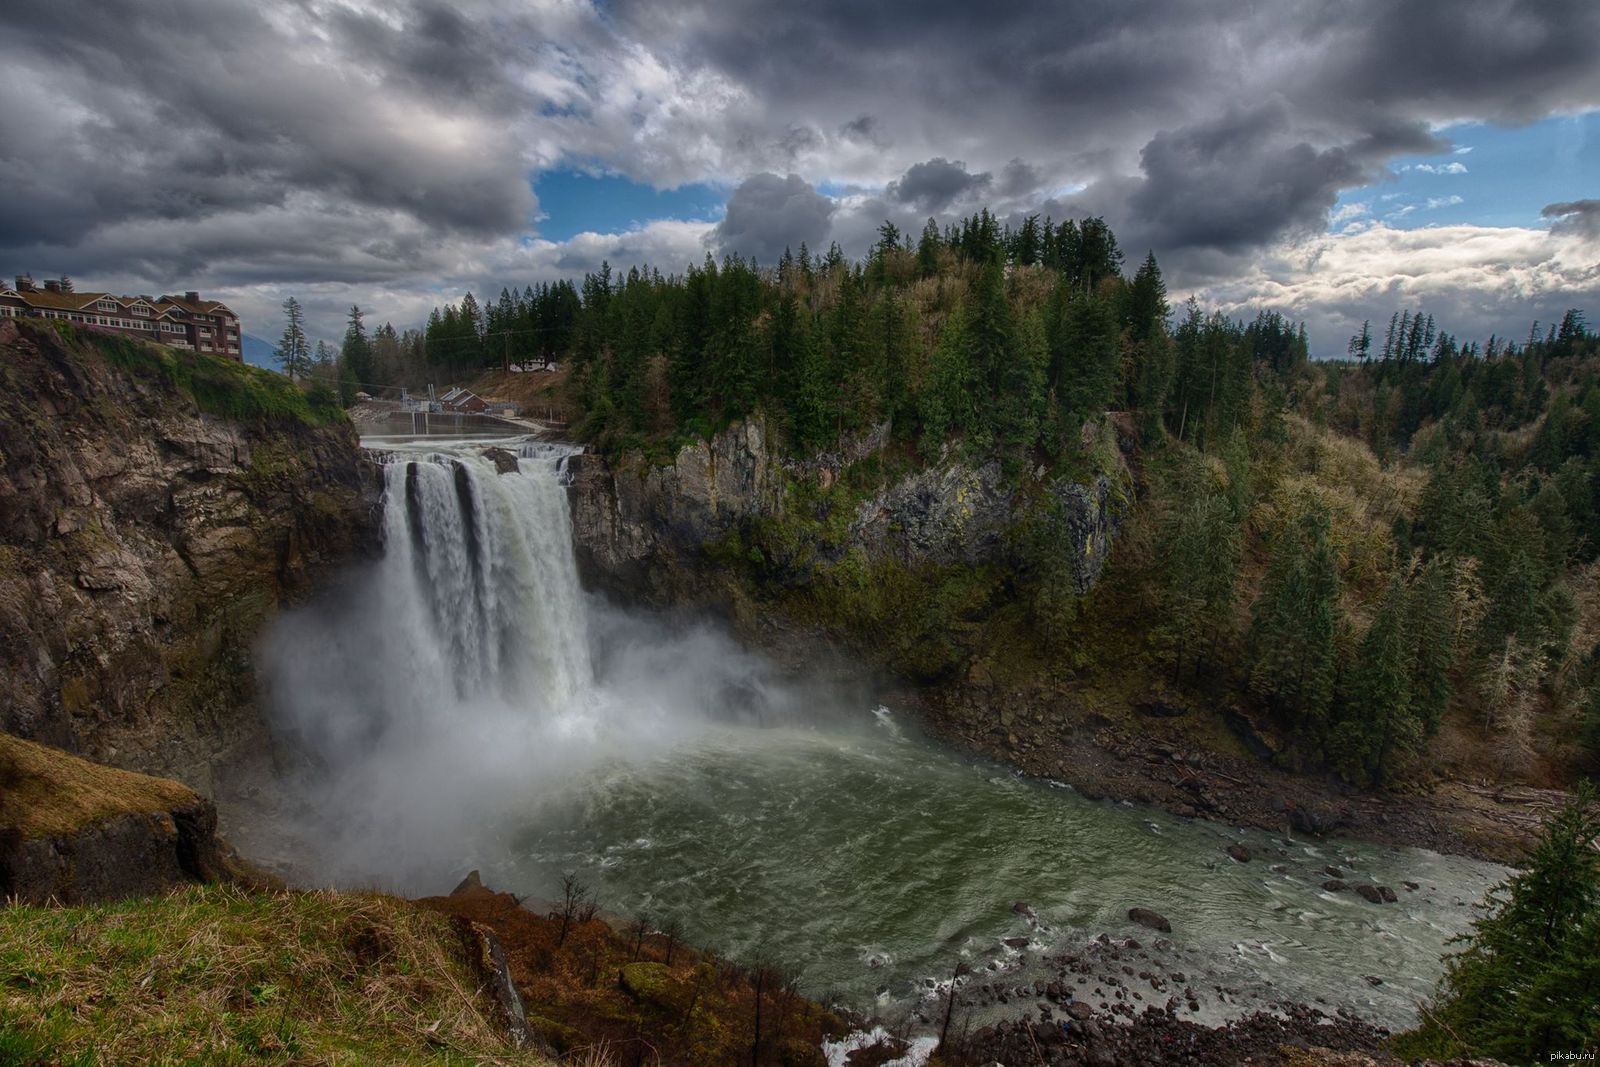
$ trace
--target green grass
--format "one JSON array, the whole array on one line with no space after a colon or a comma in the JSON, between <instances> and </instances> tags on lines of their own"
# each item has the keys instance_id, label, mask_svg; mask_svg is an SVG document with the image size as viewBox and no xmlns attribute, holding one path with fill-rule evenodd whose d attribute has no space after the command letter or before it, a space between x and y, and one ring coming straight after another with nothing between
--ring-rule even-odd
<instances>
[{"instance_id":1,"label":"green grass","mask_svg":"<svg viewBox=\"0 0 1600 1067\"><path fill-rule=\"evenodd\" d=\"M202 412L235 420L301 424L313 428L343 421L346 417L335 393L324 386L304 389L283 375L225 357L180 351L129 337L77 329L65 321L52 323L65 340L98 353L106 362L140 380L156 384L164 390L191 399Z\"/></svg>"},{"instance_id":2,"label":"green grass","mask_svg":"<svg viewBox=\"0 0 1600 1067\"><path fill-rule=\"evenodd\" d=\"M246 891L228 886L199 886L165 896L68 909L0 905L0 1066L139 1064L545 1064L538 1056L512 1052L467 966L464 939L450 920L401 900L378 895Z\"/></svg>"}]
</instances>

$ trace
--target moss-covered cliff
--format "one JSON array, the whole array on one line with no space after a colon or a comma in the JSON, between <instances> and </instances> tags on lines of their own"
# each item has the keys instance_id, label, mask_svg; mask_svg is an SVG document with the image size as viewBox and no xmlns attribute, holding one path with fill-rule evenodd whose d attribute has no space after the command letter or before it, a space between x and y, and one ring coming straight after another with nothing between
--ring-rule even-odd
<instances>
[{"instance_id":1,"label":"moss-covered cliff","mask_svg":"<svg viewBox=\"0 0 1600 1067\"><path fill-rule=\"evenodd\" d=\"M331 565L375 544L374 483L351 426L331 399L306 394L280 376L214 357L187 355L131 340L24 321L0 322L0 729L123 767L173 775L207 792L212 768L265 736L255 714L251 645L266 620Z\"/></svg>"},{"instance_id":2,"label":"moss-covered cliff","mask_svg":"<svg viewBox=\"0 0 1600 1067\"><path fill-rule=\"evenodd\" d=\"M898 450L880 434L865 436L840 452L798 461L781 457L763 419L755 417L679 449L666 465L636 453L613 459L589 454L570 460L575 542L585 580L625 598L661 605L711 607L730 615L748 637L777 626L791 633L800 627L847 646L896 675L921 681L948 678L1001 644L1023 656L1056 633L1095 583L1107 560L1114 533L1127 507L1130 480L1112 423L1098 424L1092 436L1103 443L1076 476L1037 470L1007 473L996 461L977 462L951 455L929 464Z\"/></svg>"}]
</instances>

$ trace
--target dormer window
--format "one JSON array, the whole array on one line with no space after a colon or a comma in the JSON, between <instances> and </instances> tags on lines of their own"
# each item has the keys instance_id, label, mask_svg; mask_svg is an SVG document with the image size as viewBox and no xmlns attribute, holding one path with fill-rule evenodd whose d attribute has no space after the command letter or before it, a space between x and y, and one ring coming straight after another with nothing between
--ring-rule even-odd
<instances>
[{"instance_id":1,"label":"dormer window","mask_svg":"<svg viewBox=\"0 0 1600 1067\"><path fill-rule=\"evenodd\" d=\"M116 300L108 299L102 299L96 302L96 307L101 310L115 312L120 308Z\"/></svg>"}]
</instances>

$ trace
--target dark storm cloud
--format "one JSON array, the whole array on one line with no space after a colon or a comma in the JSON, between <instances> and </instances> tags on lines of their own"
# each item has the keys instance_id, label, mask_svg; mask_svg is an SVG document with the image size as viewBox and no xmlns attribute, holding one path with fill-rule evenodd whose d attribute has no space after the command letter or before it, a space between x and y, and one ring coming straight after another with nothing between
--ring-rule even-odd
<instances>
[{"instance_id":1,"label":"dark storm cloud","mask_svg":"<svg viewBox=\"0 0 1600 1067\"><path fill-rule=\"evenodd\" d=\"M693 181L739 184L709 241L768 260L800 240L862 252L883 218L914 230L929 213L943 221L988 202L1003 216L1104 214L1133 253L1153 246L1170 269L1212 278L1243 270L1282 237L1322 226L1338 189L1371 180L1397 155L1441 149L1432 129L1461 118L1513 123L1600 106L1600 5L1590 0L1284 0L1138 0L1094 5L1035 2L984 7L963 0L779 3L764 0L406 0L11 0L0 46L0 256L22 269L149 278L146 288L176 287L179 274L220 283L426 286L510 267L535 226L531 175L564 162L666 187ZM605 253L701 250L705 230L642 227L605 245L542 249L538 270L565 270ZM1557 236L1592 234L1592 210L1554 215ZM808 184L824 180L850 191L833 201Z\"/></svg>"},{"instance_id":2,"label":"dark storm cloud","mask_svg":"<svg viewBox=\"0 0 1600 1067\"><path fill-rule=\"evenodd\" d=\"M1570 0L1369 0L1252 5L1218 0L1143 0L1113 5L1018 4L986 7L948 0L861 5L847 0L773 6L755 0L618 0L618 21L662 48L711 65L748 91L770 118L856 116L861 98L874 99L874 126L893 138L894 158L854 157L841 145L835 155L860 169L933 165L958 144L973 173L998 175L985 192L1003 199L1054 186L1088 187L1076 201L1102 210L1119 230L1229 256L1322 223L1338 188L1369 180L1395 155L1443 148L1429 127L1463 117L1522 123L1564 109L1600 107L1600 4ZM918 207L943 210L957 191L930 184ZM886 188L888 201L907 204L909 174ZM1036 180L1001 169L1012 159L1027 160Z\"/></svg>"},{"instance_id":3,"label":"dark storm cloud","mask_svg":"<svg viewBox=\"0 0 1600 1067\"><path fill-rule=\"evenodd\" d=\"M1020 158L1012 158L1003 168L999 179L995 184L995 193L1004 198L1024 197L1036 194L1046 184L1046 176L1038 167Z\"/></svg>"},{"instance_id":4,"label":"dark storm cloud","mask_svg":"<svg viewBox=\"0 0 1600 1067\"><path fill-rule=\"evenodd\" d=\"M497 235L523 229L536 207L523 160L489 143L493 114L509 113L516 100L480 32L445 9L417 7L392 26L339 8L317 25L311 11L229 3L111 0L92 6L31 0L7 11L7 32L0 40L8 106L0 112L0 251L13 256L75 246L75 273L120 269L120 259L95 262L84 253L118 247L117 229L141 232L152 222L183 223L150 240L142 262L158 276L203 269L203 234L188 224L213 219L212 232L234 232L241 214L261 213L263 230L248 246L281 245L257 264L315 260L287 245L290 240L336 240L361 231L359 243L375 254L405 249L378 231L392 212L436 234ZM298 36L274 19L297 19L322 31L322 37ZM348 249L322 249L322 259L337 263Z\"/></svg>"},{"instance_id":5,"label":"dark storm cloud","mask_svg":"<svg viewBox=\"0 0 1600 1067\"><path fill-rule=\"evenodd\" d=\"M1232 109L1215 120L1154 136L1140 154L1144 177L1126 203L1143 245L1172 250L1201 246L1227 251L1264 244L1288 232L1321 229L1340 188L1362 181L1366 172L1341 148L1320 150L1295 136L1286 105L1279 102L1254 108Z\"/></svg>"},{"instance_id":6,"label":"dark storm cloud","mask_svg":"<svg viewBox=\"0 0 1600 1067\"><path fill-rule=\"evenodd\" d=\"M1554 220L1551 228L1553 233L1573 235L1593 240L1600 239L1600 199L1586 199L1570 202L1555 203L1545 206L1541 212L1542 217Z\"/></svg>"},{"instance_id":7,"label":"dark storm cloud","mask_svg":"<svg viewBox=\"0 0 1600 1067\"><path fill-rule=\"evenodd\" d=\"M780 176L770 173L761 173L751 177L738 186L729 197L725 216L712 233L713 241L725 252L736 253L769 264L775 262L786 248L797 249L803 241L814 248L826 241L835 207L834 202L797 175Z\"/></svg>"},{"instance_id":8,"label":"dark storm cloud","mask_svg":"<svg viewBox=\"0 0 1600 1067\"><path fill-rule=\"evenodd\" d=\"M993 180L990 173L969 173L966 163L937 157L912 165L901 178L889 183L885 191L888 198L923 212L942 212L955 203L989 187Z\"/></svg>"}]
</instances>

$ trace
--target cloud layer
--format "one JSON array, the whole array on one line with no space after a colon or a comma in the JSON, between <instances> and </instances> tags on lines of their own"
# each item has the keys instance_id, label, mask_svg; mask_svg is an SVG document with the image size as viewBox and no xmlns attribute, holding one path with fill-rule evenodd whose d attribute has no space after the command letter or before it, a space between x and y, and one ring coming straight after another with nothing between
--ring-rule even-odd
<instances>
[{"instance_id":1,"label":"cloud layer","mask_svg":"<svg viewBox=\"0 0 1600 1067\"><path fill-rule=\"evenodd\" d=\"M988 204L1008 218L1030 211L1105 214L1132 252L1154 247L1176 283L1198 288L1253 282L1327 242L1328 215L1340 190L1379 179L1396 155L1443 150L1438 126L1465 118L1512 124L1600 107L1600 6L1578 0L1365 0L1248 5L1227 0L1138 0L1093 8L1037 2L991 10L951 1L784 5L746 0L462 0L108 0L95 4L16 0L0 43L0 254L18 270L65 271L95 283L150 290L202 285L225 292L253 319L291 289L332 308L358 299L397 321L462 285L493 288L639 257L673 270L713 249L771 259L800 240L860 252L886 217L907 230ZM707 180L732 190L719 225L659 222L613 235L582 234L557 246L539 240L532 176L556 166L608 171L660 187ZM1552 205L1553 242L1594 240L1596 211L1577 189L1572 204ZM1372 259L1376 293L1389 268Z\"/></svg>"}]
</instances>

